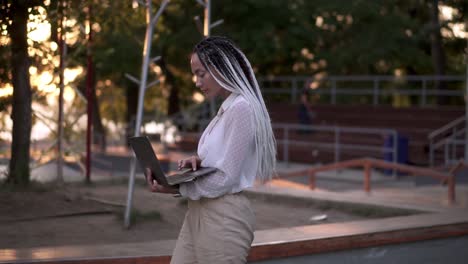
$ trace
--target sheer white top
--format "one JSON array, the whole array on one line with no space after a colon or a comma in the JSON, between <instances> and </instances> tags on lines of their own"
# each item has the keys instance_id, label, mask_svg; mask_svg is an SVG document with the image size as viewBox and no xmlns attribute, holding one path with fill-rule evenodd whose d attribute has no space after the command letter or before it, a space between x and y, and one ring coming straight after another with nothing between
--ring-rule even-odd
<instances>
[{"instance_id":1,"label":"sheer white top","mask_svg":"<svg viewBox=\"0 0 468 264\"><path fill-rule=\"evenodd\" d=\"M239 192L254 185L258 163L255 151L253 115L252 109L248 103L242 96L233 93L225 99L217 114L204 131L199 141L197 153L200 159L202 167L214 167L219 170L209 175L197 179L196 181L180 184L179 191L181 195L193 200L197 200L202 197L213 198L221 196L225 194Z\"/></svg>"}]
</instances>

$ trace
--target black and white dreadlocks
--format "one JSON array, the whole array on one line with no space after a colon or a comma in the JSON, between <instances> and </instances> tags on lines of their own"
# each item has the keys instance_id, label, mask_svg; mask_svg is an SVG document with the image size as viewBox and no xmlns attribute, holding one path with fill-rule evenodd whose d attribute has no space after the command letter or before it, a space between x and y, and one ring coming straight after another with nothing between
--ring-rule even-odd
<instances>
[{"instance_id":1,"label":"black and white dreadlocks","mask_svg":"<svg viewBox=\"0 0 468 264\"><path fill-rule=\"evenodd\" d=\"M276 142L272 130L270 118L260 91L259 86L254 74L250 63L243 53L232 41L225 37L215 36L211 36L203 40L196 45L193 52L197 54L200 60L203 65L221 87L235 94L240 94L245 98L252 108L254 114L255 140L256 149L258 164L256 178L261 181L266 181L270 179L275 172L276 160Z\"/></svg>"}]
</instances>

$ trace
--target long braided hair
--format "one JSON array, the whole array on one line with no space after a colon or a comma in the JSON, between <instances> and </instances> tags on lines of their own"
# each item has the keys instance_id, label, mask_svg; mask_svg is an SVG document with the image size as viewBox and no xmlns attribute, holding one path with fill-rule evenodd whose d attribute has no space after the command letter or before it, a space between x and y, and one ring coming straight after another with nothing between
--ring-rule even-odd
<instances>
[{"instance_id":1,"label":"long braided hair","mask_svg":"<svg viewBox=\"0 0 468 264\"><path fill-rule=\"evenodd\" d=\"M243 53L232 41L225 37L216 36L212 36L204 39L195 46L193 53L197 54L202 64L218 83L225 89L235 94L241 94L248 102L252 108L254 114L255 144L258 163L256 178L263 182L269 180L275 172L276 160L276 142L272 130L270 118L260 91L259 86L254 74L250 63Z\"/></svg>"}]
</instances>

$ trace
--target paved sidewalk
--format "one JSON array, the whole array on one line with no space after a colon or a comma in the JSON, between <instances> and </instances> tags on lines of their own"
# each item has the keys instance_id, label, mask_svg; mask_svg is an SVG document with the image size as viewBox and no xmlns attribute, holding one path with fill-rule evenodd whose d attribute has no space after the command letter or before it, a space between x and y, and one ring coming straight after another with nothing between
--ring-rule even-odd
<instances>
[{"instance_id":1,"label":"paved sidewalk","mask_svg":"<svg viewBox=\"0 0 468 264\"><path fill-rule=\"evenodd\" d=\"M294 242L305 241L297 246L301 250L307 249L306 245L316 245L323 242L323 249L327 250L331 240L336 239L337 243L343 243L349 247L361 241L367 245L370 238L380 236L376 241L392 241L397 244L405 242L405 238L424 240L447 236L457 230L457 234L466 234L468 199L468 185L457 185L456 192L457 203L450 205L447 201L447 186L437 185L416 186L409 176L397 179L377 171L372 172L372 188L370 193L363 192L363 170L353 170L319 173L317 177L317 189L309 190L306 176L289 179L275 179L264 185L254 187L247 191L260 195L274 195L277 199L288 198L310 199L344 204L348 206L361 205L406 209L426 212L423 214L383 219L359 221L345 223L266 230L257 232L254 243L253 252L260 251L271 246L270 253L291 252L290 249L274 250L274 247L285 247ZM78 263L82 261L89 263L167 263L175 241L156 241L149 243L138 243L92 246L69 246L15 250L0 250L0 263L34 263L45 260L49 263ZM129 173L128 168L120 165L129 161L129 152L122 151L109 158L108 162L119 162L119 169L106 174L104 170L95 170L92 176L92 180L126 179ZM57 167L53 163L34 171L37 180L52 180ZM312 165L293 163L287 164L279 162L277 168L279 173L304 169ZM189 153L171 151L166 154L172 164L170 169L174 169L175 161L191 154ZM85 178L79 173L72 174L67 167L65 181L81 181ZM435 230L440 230L437 236L427 237L427 234L434 234ZM144 177L139 172L136 177ZM359 238L355 243L349 242ZM408 232L413 233L412 237Z\"/></svg>"},{"instance_id":2,"label":"paved sidewalk","mask_svg":"<svg viewBox=\"0 0 468 264\"><path fill-rule=\"evenodd\" d=\"M346 170L321 172L316 174L316 182L317 188L313 191L308 188L308 179L307 175L285 179L275 179L264 186L252 187L251 191L261 193L269 193L277 195L301 197L308 199L318 199L342 202L371 204L394 207L400 207L430 211L449 211L468 207L468 184L458 184L456 188L456 204L452 205L448 204L448 186L437 184L430 184L419 186L415 183L415 177L411 176L394 177L374 169L371 174L371 193L364 192L364 175L362 169L344 169ZM120 179L125 181L130 173L129 167L131 156L130 151L125 148L113 149L109 154L95 154L93 164L97 167L92 170L91 179L95 181ZM51 181L55 179L57 171L56 163L52 162L32 170L32 179L40 181ZM319 164L287 163L279 161L277 165L277 174L282 174L295 171L299 171L307 168L321 165ZM163 155L169 162L169 170L175 170L177 161L194 153L169 150ZM84 176L76 167L64 166L64 181L69 182L84 181ZM162 153L161 144L153 144L156 153ZM143 175L138 168L136 178L143 179Z\"/></svg>"}]
</instances>

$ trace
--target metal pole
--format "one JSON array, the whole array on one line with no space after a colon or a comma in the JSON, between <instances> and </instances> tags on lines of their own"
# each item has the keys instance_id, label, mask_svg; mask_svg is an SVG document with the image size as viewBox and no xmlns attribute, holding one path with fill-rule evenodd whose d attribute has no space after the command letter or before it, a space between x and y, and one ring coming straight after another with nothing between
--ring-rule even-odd
<instances>
[{"instance_id":1,"label":"metal pole","mask_svg":"<svg viewBox=\"0 0 468 264\"><path fill-rule=\"evenodd\" d=\"M449 175L447 179L449 181L447 182L448 188L448 201L450 205L451 205L455 204L456 200L456 199L455 176L453 175Z\"/></svg>"},{"instance_id":2,"label":"metal pole","mask_svg":"<svg viewBox=\"0 0 468 264\"><path fill-rule=\"evenodd\" d=\"M204 28L203 33L205 37L209 37L210 35L210 30L211 12L211 0L205 0L204 17Z\"/></svg>"},{"instance_id":3,"label":"metal pole","mask_svg":"<svg viewBox=\"0 0 468 264\"><path fill-rule=\"evenodd\" d=\"M393 137L393 142L392 140L393 146L393 162L395 165L398 164L398 160L399 142L399 138L398 133L397 131L393 131L392 135ZM397 172L394 168L392 171L392 174L393 178L397 178Z\"/></svg>"},{"instance_id":4,"label":"metal pole","mask_svg":"<svg viewBox=\"0 0 468 264\"><path fill-rule=\"evenodd\" d=\"M364 190L366 193L370 193L371 189L370 183L371 175L371 166L370 162L366 161L364 165Z\"/></svg>"},{"instance_id":5,"label":"metal pole","mask_svg":"<svg viewBox=\"0 0 468 264\"><path fill-rule=\"evenodd\" d=\"M335 151L334 155L335 163L338 163L340 160L340 128L339 126L335 126L334 130L335 132ZM341 170L339 169L338 169L334 171L336 175L340 174Z\"/></svg>"},{"instance_id":6,"label":"metal pole","mask_svg":"<svg viewBox=\"0 0 468 264\"><path fill-rule=\"evenodd\" d=\"M93 86L93 76L91 47L92 41L92 1L89 1L88 12L88 19L89 27L87 47L87 67L86 86L87 108L87 120L86 143L86 165L85 163L86 171L86 182L89 183L91 182L91 147L92 139L91 139L93 119L93 114L92 110L93 104Z\"/></svg>"},{"instance_id":7,"label":"metal pole","mask_svg":"<svg viewBox=\"0 0 468 264\"><path fill-rule=\"evenodd\" d=\"M283 158L286 163L286 167L289 167L289 144L288 140L289 136L289 128L290 127L286 126L284 128L284 137L283 154Z\"/></svg>"},{"instance_id":8,"label":"metal pole","mask_svg":"<svg viewBox=\"0 0 468 264\"><path fill-rule=\"evenodd\" d=\"M335 148L334 155L335 163L339 162L340 158L340 128L337 126L335 126L334 129L335 135L334 140L335 138L335 145L334 143Z\"/></svg>"},{"instance_id":9,"label":"metal pole","mask_svg":"<svg viewBox=\"0 0 468 264\"><path fill-rule=\"evenodd\" d=\"M313 190L316 188L316 181L315 172L314 172L311 170L309 170L309 187L312 191Z\"/></svg>"},{"instance_id":10,"label":"metal pole","mask_svg":"<svg viewBox=\"0 0 468 264\"><path fill-rule=\"evenodd\" d=\"M66 1L59 1L60 9L60 18L59 22L60 34L59 44L60 54L59 79L59 101L58 118L57 153L57 181L60 185L64 182L63 175L63 161L62 157L63 153L62 149L63 137L63 109L64 99L63 95L64 91L64 81L65 59L66 54L65 31L65 27L64 23L65 19L65 15Z\"/></svg>"},{"instance_id":11,"label":"metal pole","mask_svg":"<svg viewBox=\"0 0 468 264\"><path fill-rule=\"evenodd\" d=\"M143 61L141 70L141 74L139 90L138 105L136 121L135 123L134 136L139 136L141 126L143 111L144 96L146 88L149 62L150 60L151 43L154 26L157 19L170 0L167 0L162 3L157 15L152 19L151 15L152 11L151 6L151 0L147 0L146 7L146 18L147 28L145 36L145 41L143 51ZM126 228L129 228L130 224L130 218L134 185L135 176L136 172L136 159L133 153L131 161L127 200L124 223Z\"/></svg>"},{"instance_id":12,"label":"metal pole","mask_svg":"<svg viewBox=\"0 0 468 264\"><path fill-rule=\"evenodd\" d=\"M465 95L465 140L464 144L465 154L464 152L465 161L468 161L468 37L467 40L467 46L465 52L466 73L465 78L465 84L466 88ZM465 24L466 28L468 28L468 19Z\"/></svg>"}]
</instances>

